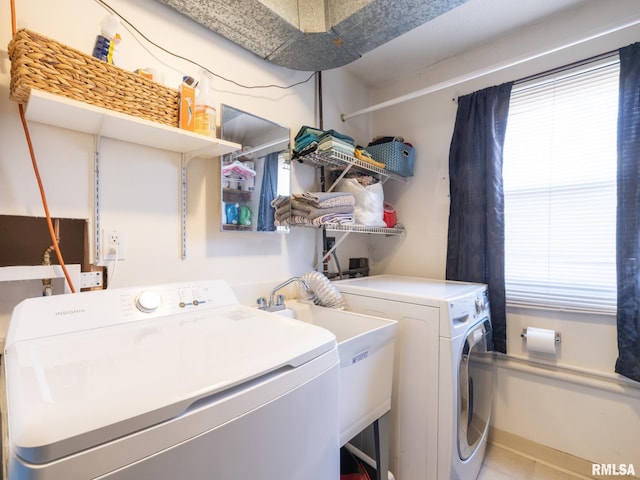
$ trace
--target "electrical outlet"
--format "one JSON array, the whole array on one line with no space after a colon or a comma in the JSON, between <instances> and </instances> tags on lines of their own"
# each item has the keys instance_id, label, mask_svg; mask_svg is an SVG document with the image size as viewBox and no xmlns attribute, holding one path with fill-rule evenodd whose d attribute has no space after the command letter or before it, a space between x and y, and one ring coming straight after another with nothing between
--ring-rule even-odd
<instances>
[{"instance_id":1,"label":"electrical outlet","mask_svg":"<svg viewBox=\"0 0 640 480\"><path fill-rule=\"evenodd\" d=\"M103 230L103 260L106 261L124 260L125 256L125 238L123 232L118 230Z\"/></svg>"}]
</instances>

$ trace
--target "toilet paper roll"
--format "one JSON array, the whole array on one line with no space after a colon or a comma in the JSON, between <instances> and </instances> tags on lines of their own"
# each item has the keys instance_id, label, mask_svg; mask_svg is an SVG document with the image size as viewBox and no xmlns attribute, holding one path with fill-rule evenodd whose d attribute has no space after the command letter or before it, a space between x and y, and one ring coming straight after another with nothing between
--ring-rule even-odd
<instances>
[{"instance_id":1,"label":"toilet paper roll","mask_svg":"<svg viewBox=\"0 0 640 480\"><path fill-rule=\"evenodd\" d=\"M556 332L552 330L531 327L526 328L526 343L529 351L550 354L557 354Z\"/></svg>"}]
</instances>

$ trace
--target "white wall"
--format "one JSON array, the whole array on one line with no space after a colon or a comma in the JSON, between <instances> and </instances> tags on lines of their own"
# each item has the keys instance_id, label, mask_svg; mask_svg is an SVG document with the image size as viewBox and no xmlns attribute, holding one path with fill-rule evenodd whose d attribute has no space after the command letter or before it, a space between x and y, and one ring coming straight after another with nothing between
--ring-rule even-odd
<instances>
[{"instance_id":1,"label":"white wall","mask_svg":"<svg viewBox=\"0 0 640 480\"><path fill-rule=\"evenodd\" d=\"M640 448L636 434L640 429L639 386L612 373L617 353L615 318L611 316L593 316L521 309L508 309L508 351L515 359L500 361L493 424L497 428L592 461L640 464ZM407 226L407 235L399 249L379 249L376 271L444 278L449 200L448 195L448 153L456 112L456 97L490 86L517 79L624 46L640 40L640 27L636 26L490 75L484 76L372 114L374 135L402 135L416 147L415 175L407 185L388 184L386 196L399 212L399 218ZM614 2L588 2L581 8L544 23L522 29L491 44L483 46L392 83L374 92L374 104L469 73L508 63L585 38L639 16L637 0L621 0ZM523 347L519 332L527 326L556 329L563 334L559 355L551 360L530 355ZM536 367L541 360L551 367Z\"/></svg>"},{"instance_id":2,"label":"white wall","mask_svg":"<svg viewBox=\"0 0 640 480\"><path fill-rule=\"evenodd\" d=\"M101 224L104 229L118 229L126 235L126 259L120 262L112 286L126 286L198 279L223 278L237 286L243 301L252 301L257 292L253 285L261 282L267 288L286 278L312 269L316 262L317 230L296 228L289 235L228 232L220 233L220 190L219 159L192 159L188 165L187 232L187 259L181 260L180 199L180 156L169 152L103 138L100 146L101 166ZM196 61L218 74L246 85L287 85L306 80L312 72L296 72L270 64L153 0L136 1L114 0L108 3L152 40L168 50ZM30 129L52 216L93 220L93 136L31 122ZM9 100L10 63L6 49L11 37L9 1L0 5L0 18L4 24L0 31L0 115L2 127L0 145L0 214L44 216L15 102ZM302 125L317 125L318 113L315 79L290 89L244 89L215 77L213 84L215 100L263 117L290 128L292 138ZM106 12L97 2L24 0L16 3L18 26L43 34L71 47L89 53ZM153 67L163 71L167 87L176 88L183 74L196 76L200 68L165 53L121 27L121 66L126 69ZM334 128L339 119L338 104L345 109L367 102L367 93L347 72L333 71L324 75L325 90L341 94L324 101L325 128ZM314 170L301 164L294 172L293 183L297 191L314 188ZM342 129L346 134L368 138L369 119L361 119ZM1 314L5 324L11 308L4 302Z\"/></svg>"}]
</instances>

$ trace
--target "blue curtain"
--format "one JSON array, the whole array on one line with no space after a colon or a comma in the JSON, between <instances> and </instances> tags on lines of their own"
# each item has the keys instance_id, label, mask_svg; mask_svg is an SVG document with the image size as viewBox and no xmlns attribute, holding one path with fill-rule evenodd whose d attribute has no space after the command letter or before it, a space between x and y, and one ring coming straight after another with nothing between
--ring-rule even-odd
<instances>
[{"instance_id":1,"label":"blue curtain","mask_svg":"<svg viewBox=\"0 0 640 480\"><path fill-rule=\"evenodd\" d=\"M620 75L618 120L617 227L617 327L619 355L615 367L615 372L640 382L640 212L640 42L635 44L619 49L620 61Z\"/></svg>"},{"instance_id":2,"label":"blue curtain","mask_svg":"<svg viewBox=\"0 0 640 480\"><path fill-rule=\"evenodd\" d=\"M450 206L446 268L446 279L476 282L488 284L495 351L506 353L506 313L504 267L504 205L502 183L502 171L503 149L512 83L488 88L459 98L456 120L449 155Z\"/></svg>"},{"instance_id":3,"label":"blue curtain","mask_svg":"<svg viewBox=\"0 0 640 480\"><path fill-rule=\"evenodd\" d=\"M276 227L274 223L274 214L275 210L271 203L277 194L278 162L279 152L275 152L267 155L264 161L263 174L260 193L260 197L257 224L257 231L275 231Z\"/></svg>"}]
</instances>

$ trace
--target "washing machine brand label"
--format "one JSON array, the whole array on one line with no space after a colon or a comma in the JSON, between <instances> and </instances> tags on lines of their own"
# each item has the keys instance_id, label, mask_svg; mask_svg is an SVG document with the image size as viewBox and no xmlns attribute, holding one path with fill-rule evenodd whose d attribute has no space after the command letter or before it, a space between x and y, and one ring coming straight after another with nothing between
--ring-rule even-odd
<instances>
[{"instance_id":1,"label":"washing machine brand label","mask_svg":"<svg viewBox=\"0 0 640 480\"><path fill-rule=\"evenodd\" d=\"M54 314L57 316L66 315L73 315L82 313L86 313L86 311L83 307L78 309L73 309L58 311Z\"/></svg>"},{"instance_id":2,"label":"washing machine brand label","mask_svg":"<svg viewBox=\"0 0 640 480\"><path fill-rule=\"evenodd\" d=\"M351 365L357 363L362 360L366 359L368 356L368 350L363 352L362 352L352 357Z\"/></svg>"}]
</instances>

